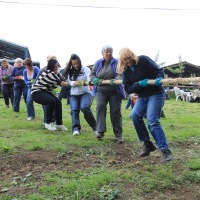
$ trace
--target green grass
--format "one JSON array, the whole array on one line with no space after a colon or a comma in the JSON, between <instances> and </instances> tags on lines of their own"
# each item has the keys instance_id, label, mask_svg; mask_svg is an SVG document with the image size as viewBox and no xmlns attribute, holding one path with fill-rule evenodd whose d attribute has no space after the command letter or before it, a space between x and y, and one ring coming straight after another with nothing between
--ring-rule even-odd
<instances>
[{"instance_id":1,"label":"green grass","mask_svg":"<svg viewBox=\"0 0 200 200\"><path fill-rule=\"evenodd\" d=\"M109 116L109 108L107 116L107 130L105 137L102 141L97 140L92 130L88 125L81 114L82 135L73 138L71 131L71 119L69 105L65 105L67 100L63 99L63 122L69 130L66 132L51 132L44 129L43 124L43 114L41 105L35 104L36 118L31 121L27 121L25 105L22 99L20 107L20 113L14 113L11 108L6 108L2 99L0 99L1 114L0 129L0 199L5 200L12 199L19 200L40 200L65 199L70 200L89 199L134 199L138 200L153 199L174 199L174 195L179 199L200 199L200 161L199 157L200 153L200 120L199 109L200 104L178 101L174 99L166 100L164 110L166 117L165 119L161 118L161 122L175 159L167 164L163 164L159 151L153 152L149 158L139 158L138 155L142 147L139 141L129 116L131 110L124 109L126 102L124 100L122 106L123 124L123 135L126 143L122 145L117 145L113 134ZM95 99L91 107L95 114ZM183 191L189 191L188 195Z\"/></svg>"}]
</instances>

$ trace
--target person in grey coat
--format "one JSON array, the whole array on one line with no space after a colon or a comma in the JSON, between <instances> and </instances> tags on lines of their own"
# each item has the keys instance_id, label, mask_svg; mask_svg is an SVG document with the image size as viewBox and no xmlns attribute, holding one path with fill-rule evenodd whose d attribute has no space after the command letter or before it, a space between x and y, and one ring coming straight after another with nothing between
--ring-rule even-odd
<instances>
[{"instance_id":1,"label":"person in grey coat","mask_svg":"<svg viewBox=\"0 0 200 200\"><path fill-rule=\"evenodd\" d=\"M122 123L121 106L122 100L126 97L124 89L122 85L115 85L114 80L123 78L116 73L116 68L118 63L117 59L113 58L112 53L113 53L113 49L110 45L106 45L102 47L102 52L103 58L96 61L92 69L90 77L91 81L94 85L92 91L92 95L96 97L96 109L97 131L96 136L99 140L103 138L106 131L106 121L107 105L109 102L110 110L110 116L111 122L116 139L118 144L124 143L124 140L122 136ZM101 83L104 80L110 80L110 84L105 85Z\"/></svg>"}]
</instances>

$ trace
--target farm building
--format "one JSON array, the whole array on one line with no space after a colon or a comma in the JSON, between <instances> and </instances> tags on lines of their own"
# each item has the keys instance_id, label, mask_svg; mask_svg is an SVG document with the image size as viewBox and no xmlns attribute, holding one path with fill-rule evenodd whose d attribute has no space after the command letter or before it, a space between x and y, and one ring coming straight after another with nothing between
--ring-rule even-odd
<instances>
[{"instance_id":1,"label":"farm building","mask_svg":"<svg viewBox=\"0 0 200 200\"><path fill-rule=\"evenodd\" d=\"M182 78L187 78L195 75L196 77L200 77L200 66L194 65L188 62L185 61L183 62L182 63L185 68L184 67L184 72L182 74ZM179 67L179 63L175 63L177 64L173 64L168 66L163 67L166 77L173 78L178 78L179 76L179 74L176 74L171 72L166 68L169 67L172 69L175 69Z\"/></svg>"}]
</instances>

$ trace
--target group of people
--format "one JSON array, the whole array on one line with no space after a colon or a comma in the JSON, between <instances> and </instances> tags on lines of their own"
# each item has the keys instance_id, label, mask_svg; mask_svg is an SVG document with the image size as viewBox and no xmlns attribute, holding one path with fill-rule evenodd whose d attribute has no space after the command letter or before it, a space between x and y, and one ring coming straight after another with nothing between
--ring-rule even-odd
<instances>
[{"instance_id":1,"label":"group of people","mask_svg":"<svg viewBox=\"0 0 200 200\"><path fill-rule=\"evenodd\" d=\"M72 123L72 132L73 136L81 134L80 111L82 111L85 119L96 135L96 138L101 140L104 136L106 131L106 117L108 103L110 110L110 118L114 134L118 144L124 143L123 135L121 107L122 100L126 98L126 94L137 94L137 101L132 110L130 116L139 139L144 144L144 148L140 155L142 157L149 156L151 152L155 151L156 147L150 139L150 133L162 154L164 162L172 160L173 156L168 146L167 139L159 121L161 111L163 107L165 98L165 91L160 81L164 76L164 71L152 60L146 56L138 56L127 48L123 48L119 53L119 59L113 58L113 48L108 45L102 46L102 58L96 61L91 71L89 68L82 65L80 57L76 54L72 54L64 70L63 75L59 71L59 64L57 58L52 56L48 58L47 66L39 72L31 67L30 59L24 61L26 69L23 72L23 77L20 76L19 69L13 75L14 68L9 79L16 81L23 81L29 91L27 93L30 100L42 105L44 110L45 128L52 131L57 129L62 130L67 130L62 121L62 105L61 100L54 95L52 91L59 86L65 87L70 90L69 101ZM96 118L92 112L91 106L93 97L96 97ZM154 86L148 84L148 79L156 79ZM30 109L31 117L34 118L34 109ZM144 122L144 115L148 124L148 130ZM93 84L92 93L90 89L89 83ZM104 80L109 80L109 84L104 84ZM121 80L121 84L116 84L116 80ZM18 111L16 106L15 109L13 104L13 110Z\"/></svg>"},{"instance_id":2,"label":"group of people","mask_svg":"<svg viewBox=\"0 0 200 200\"><path fill-rule=\"evenodd\" d=\"M23 98L25 102L27 109L27 120L30 120L35 118L35 113L33 104L31 96L31 86L34 80L39 72L39 68L35 66L34 67L32 61L29 57L23 61L20 57L15 60L15 67L9 64L8 60L6 59L2 59L1 64L0 72L0 76L2 91L6 107L9 108L11 103L14 112L19 112L20 108L20 103L21 97L23 94Z\"/></svg>"}]
</instances>

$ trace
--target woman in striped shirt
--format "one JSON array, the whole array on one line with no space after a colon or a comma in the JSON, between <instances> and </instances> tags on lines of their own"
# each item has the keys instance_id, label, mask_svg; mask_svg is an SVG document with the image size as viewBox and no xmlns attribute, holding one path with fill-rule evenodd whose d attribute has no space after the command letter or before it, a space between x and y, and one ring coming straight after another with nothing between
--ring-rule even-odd
<instances>
[{"instance_id":1,"label":"woman in striped shirt","mask_svg":"<svg viewBox=\"0 0 200 200\"><path fill-rule=\"evenodd\" d=\"M36 81L32 86L32 93L31 91L33 101L40 104L45 105L46 105L47 109L47 121L45 124L45 128L51 131L53 131L57 129L60 130L69 130L63 125L62 118L62 105L61 101L51 92L59 86L64 86L68 87L69 86L68 82L62 81L59 79L60 75L58 72L58 61L55 59L50 59L47 65L47 69L40 75ZM52 124L53 120L53 113L55 109L56 125L56 126Z\"/></svg>"}]
</instances>

